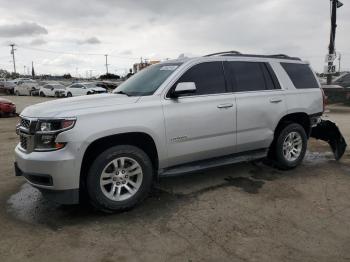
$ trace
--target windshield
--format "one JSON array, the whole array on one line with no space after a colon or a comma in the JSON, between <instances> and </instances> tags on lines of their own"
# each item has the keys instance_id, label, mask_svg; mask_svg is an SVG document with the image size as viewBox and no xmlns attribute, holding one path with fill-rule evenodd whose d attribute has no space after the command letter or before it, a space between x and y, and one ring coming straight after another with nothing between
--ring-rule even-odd
<instances>
[{"instance_id":1,"label":"windshield","mask_svg":"<svg viewBox=\"0 0 350 262\"><path fill-rule=\"evenodd\" d=\"M180 63L170 63L166 64L157 64L144 69L137 73L129 79L127 80L112 92L115 93L123 93L130 96L143 96L152 95L169 76L182 64Z\"/></svg>"}]
</instances>

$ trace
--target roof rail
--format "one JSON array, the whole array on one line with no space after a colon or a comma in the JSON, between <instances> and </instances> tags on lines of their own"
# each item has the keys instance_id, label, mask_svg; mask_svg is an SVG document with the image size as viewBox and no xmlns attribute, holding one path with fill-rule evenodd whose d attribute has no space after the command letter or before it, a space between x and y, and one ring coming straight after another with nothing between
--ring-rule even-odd
<instances>
[{"instance_id":1,"label":"roof rail","mask_svg":"<svg viewBox=\"0 0 350 262\"><path fill-rule=\"evenodd\" d=\"M226 56L238 56L247 57L266 58L284 59L289 60L298 60L300 61L301 59L297 57L291 57L287 55L283 54L265 55L246 54L243 54L237 51L228 51L224 52L220 52L207 55L203 56L206 57L208 57L217 55Z\"/></svg>"},{"instance_id":2,"label":"roof rail","mask_svg":"<svg viewBox=\"0 0 350 262\"><path fill-rule=\"evenodd\" d=\"M214 53L206 55L203 57L208 57L218 55L232 54L233 55L241 55L241 53L237 51L233 51L235 50L231 51L227 51Z\"/></svg>"}]
</instances>

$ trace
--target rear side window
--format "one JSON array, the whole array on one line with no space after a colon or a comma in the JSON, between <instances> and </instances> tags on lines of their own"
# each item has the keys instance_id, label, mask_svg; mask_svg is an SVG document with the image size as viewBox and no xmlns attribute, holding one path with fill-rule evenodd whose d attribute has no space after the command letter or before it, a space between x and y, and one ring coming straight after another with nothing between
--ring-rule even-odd
<instances>
[{"instance_id":1,"label":"rear side window","mask_svg":"<svg viewBox=\"0 0 350 262\"><path fill-rule=\"evenodd\" d=\"M305 64L285 63L281 63L282 66L287 73L294 85L296 89L302 89L319 88L317 81L309 65Z\"/></svg>"},{"instance_id":2,"label":"rear side window","mask_svg":"<svg viewBox=\"0 0 350 262\"><path fill-rule=\"evenodd\" d=\"M196 85L196 95L215 94L223 93L227 92L226 87L225 79L223 71L222 62L206 62L194 66L182 75L175 85L181 82L194 82Z\"/></svg>"},{"instance_id":3,"label":"rear side window","mask_svg":"<svg viewBox=\"0 0 350 262\"><path fill-rule=\"evenodd\" d=\"M271 76L270 70L265 63L259 62L239 62L233 61L235 62L227 62L226 67L227 72L231 78L232 84L234 87L234 91L239 92L259 91L264 90L270 90L275 89L274 79Z\"/></svg>"}]
</instances>

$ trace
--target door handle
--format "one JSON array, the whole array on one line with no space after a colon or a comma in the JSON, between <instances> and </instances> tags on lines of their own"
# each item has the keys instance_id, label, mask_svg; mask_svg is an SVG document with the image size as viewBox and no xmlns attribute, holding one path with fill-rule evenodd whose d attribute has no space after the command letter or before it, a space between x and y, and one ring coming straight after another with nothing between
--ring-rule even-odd
<instances>
[{"instance_id":1,"label":"door handle","mask_svg":"<svg viewBox=\"0 0 350 262\"><path fill-rule=\"evenodd\" d=\"M233 107L233 104L221 104L217 106L217 108L222 109L229 108Z\"/></svg>"},{"instance_id":2,"label":"door handle","mask_svg":"<svg viewBox=\"0 0 350 262\"><path fill-rule=\"evenodd\" d=\"M270 98L270 103L278 103L282 102L282 99L280 98Z\"/></svg>"}]
</instances>

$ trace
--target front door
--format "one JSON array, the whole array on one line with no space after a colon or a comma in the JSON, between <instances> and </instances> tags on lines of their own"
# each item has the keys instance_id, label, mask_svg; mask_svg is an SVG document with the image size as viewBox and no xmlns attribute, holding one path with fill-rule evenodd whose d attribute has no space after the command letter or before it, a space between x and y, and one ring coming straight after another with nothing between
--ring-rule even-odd
<instances>
[{"instance_id":1,"label":"front door","mask_svg":"<svg viewBox=\"0 0 350 262\"><path fill-rule=\"evenodd\" d=\"M234 95L230 93L227 87L223 71L223 66L222 62L207 62L195 65L184 73L172 88L181 82L194 82L196 85L196 93L189 96L183 96L176 99L166 98L163 101L163 108L165 120L168 155L168 166L174 166L180 164L231 154L234 152L236 143L235 128L236 105Z\"/></svg>"}]
</instances>

